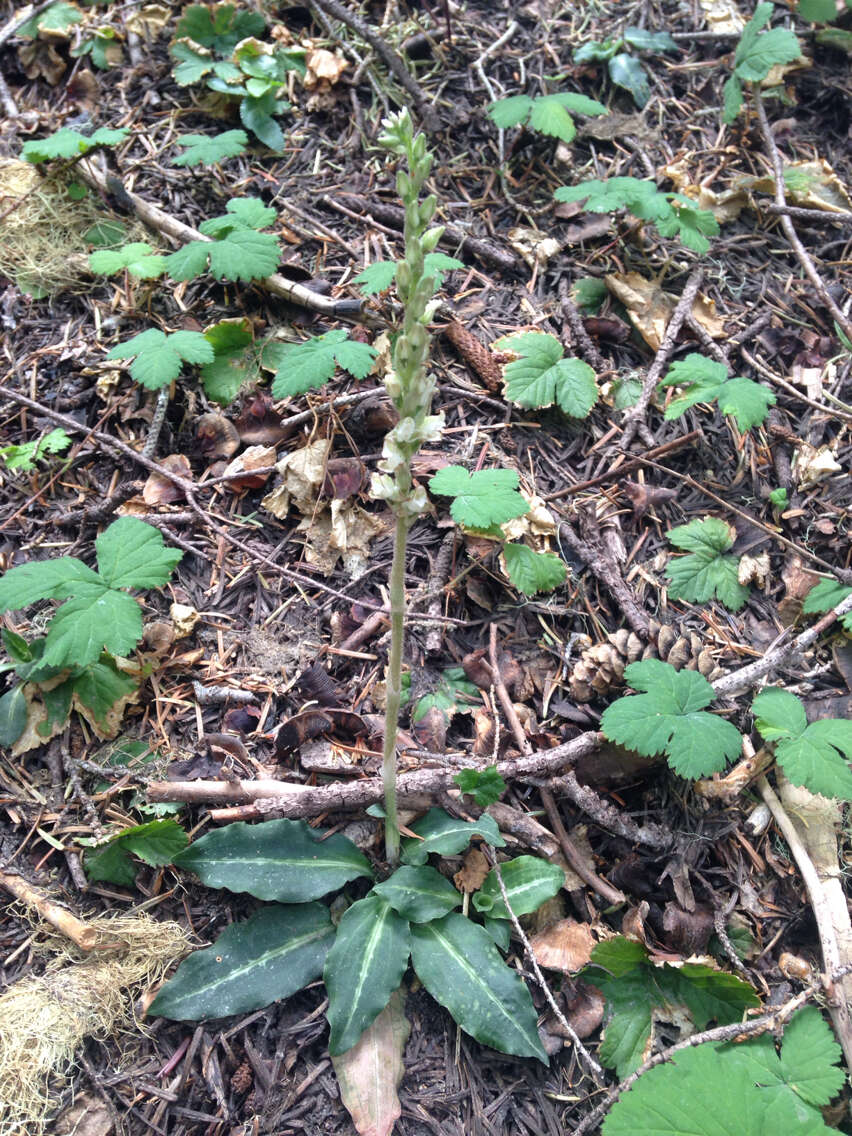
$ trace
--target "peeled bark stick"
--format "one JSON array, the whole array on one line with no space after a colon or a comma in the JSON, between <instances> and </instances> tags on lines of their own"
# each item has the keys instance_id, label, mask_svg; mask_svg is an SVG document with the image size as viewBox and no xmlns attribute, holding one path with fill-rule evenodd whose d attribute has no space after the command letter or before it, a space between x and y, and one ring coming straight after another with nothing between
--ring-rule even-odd
<instances>
[{"instance_id":1,"label":"peeled bark stick","mask_svg":"<svg viewBox=\"0 0 852 1136\"><path fill-rule=\"evenodd\" d=\"M153 802L176 801L198 804L221 803L246 804L246 809L239 819L255 818L271 813L282 816L305 817L336 809L345 810L363 807L383 799L383 785L378 777L351 783L337 783L316 787L272 780L227 782L209 781L152 781L147 788L148 799ZM597 749L603 739L600 733L589 731L557 747L497 763L497 772L506 780L554 773ZM453 788L456 769L431 768L403 774L398 779L398 794L407 797L422 794L432 794Z\"/></svg>"},{"instance_id":2,"label":"peeled bark stick","mask_svg":"<svg viewBox=\"0 0 852 1136\"><path fill-rule=\"evenodd\" d=\"M0 871L0 886L20 901L37 912L46 921L71 940L83 950L89 951L95 946L99 931L80 920L67 909L48 898L46 894L30 885L21 876Z\"/></svg>"},{"instance_id":3,"label":"peeled bark stick","mask_svg":"<svg viewBox=\"0 0 852 1136\"><path fill-rule=\"evenodd\" d=\"M197 241L213 241L209 237L127 190L116 177L102 170L91 160L85 159L79 162L77 168L81 179L103 195L116 194L141 221L151 229L182 242ZM361 300L336 300L313 291L303 285L290 281L277 273L254 282L270 293L305 308L339 318L363 321Z\"/></svg>"}]
</instances>

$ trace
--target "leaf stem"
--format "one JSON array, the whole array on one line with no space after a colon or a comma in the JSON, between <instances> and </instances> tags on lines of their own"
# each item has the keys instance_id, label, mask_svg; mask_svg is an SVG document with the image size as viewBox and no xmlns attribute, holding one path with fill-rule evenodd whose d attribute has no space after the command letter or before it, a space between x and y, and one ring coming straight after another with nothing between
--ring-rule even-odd
<instances>
[{"instance_id":1,"label":"leaf stem","mask_svg":"<svg viewBox=\"0 0 852 1136\"><path fill-rule=\"evenodd\" d=\"M391 640L387 672L386 705L382 771L386 812L385 829L386 859L392 867L398 862L400 841L397 807L396 768L396 748L401 700L401 682L405 612L405 560L409 522L407 517L398 514L396 522L393 557L389 585L391 620Z\"/></svg>"}]
</instances>

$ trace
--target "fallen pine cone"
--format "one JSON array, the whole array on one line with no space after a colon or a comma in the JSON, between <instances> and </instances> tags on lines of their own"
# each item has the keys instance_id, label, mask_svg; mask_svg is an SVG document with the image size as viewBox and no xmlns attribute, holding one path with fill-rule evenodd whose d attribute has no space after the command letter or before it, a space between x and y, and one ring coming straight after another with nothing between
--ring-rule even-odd
<instances>
[{"instance_id":1,"label":"fallen pine cone","mask_svg":"<svg viewBox=\"0 0 852 1136\"><path fill-rule=\"evenodd\" d=\"M650 626L650 637L647 643L632 631L621 629L607 636L606 640L586 648L573 668L569 678L569 689L576 702L586 702L608 693L611 689L622 685L625 667L631 663L649 658L657 658L669 663L679 670L685 667L699 672L711 682L725 673L716 662L711 648L695 632L683 632L677 627L652 620Z\"/></svg>"}]
</instances>

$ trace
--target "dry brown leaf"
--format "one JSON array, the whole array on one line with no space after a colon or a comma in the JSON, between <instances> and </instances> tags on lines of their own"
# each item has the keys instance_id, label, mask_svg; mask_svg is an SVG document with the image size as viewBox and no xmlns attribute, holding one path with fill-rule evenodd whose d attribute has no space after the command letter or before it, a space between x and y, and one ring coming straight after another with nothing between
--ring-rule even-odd
<instances>
[{"instance_id":1,"label":"dry brown leaf","mask_svg":"<svg viewBox=\"0 0 852 1136\"><path fill-rule=\"evenodd\" d=\"M717 315L715 301L700 293L696 297L691 312L693 318L713 339L721 339L725 337L724 321Z\"/></svg>"},{"instance_id":2,"label":"dry brown leaf","mask_svg":"<svg viewBox=\"0 0 852 1136\"><path fill-rule=\"evenodd\" d=\"M319 487L323 482L331 444L329 440L320 439L288 454L277 463L277 470L282 479L281 484L274 489L260 503L278 518L284 518L289 511L291 501L302 514L311 515L316 505Z\"/></svg>"},{"instance_id":3,"label":"dry brown leaf","mask_svg":"<svg viewBox=\"0 0 852 1136\"><path fill-rule=\"evenodd\" d=\"M830 477L836 473L842 472L842 467L837 461L834 452L829 446L825 445L815 448L806 442L802 442L793 458L793 471L799 489L803 490L811 488Z\"/></svg>"},{"instance_id":4,"label":"dry brown leaf","mask_svg":"<svg viewBox=\"0 0 852 1136\"><path fill-rule=\"evenodd\" d=\"M770 577L770 568L769 555L767 551L763 551L756 556L744 555L740 558L738 569L738 582L743 586L753 583L760 588L767 588Z\"/></svg>"},{"instance_id":5,"label":"dry brown leaf","mask_svg":"<svg viewBox=\"0 0 852 1136\"><path fill-rule=\"evenodd\" d=\"M563 246L561 242L535 229L521 226L510 229L507 235L510 246L521 256L531 269L544 266L556 255L560 252Z\"/></svg>"},{"instance_id":6,"label":"dry brown leaf","mask_svg":"<svg viewBox=\"0 0 852 1136\"><path fill-rule=\"evenodd\" d=\"M805 568L802 558L796 554L790 554L786 560L781 575L786 589L785 594L778 605L778 618L784 626L791 626L800 615L804 598L820 579L817 574Z\"/></svg>"},{"instance_id":7,"label":"dry brown leaf","mask_svg":"<svg viewBox=\"0 0 852 1136\"><path fill-rule=\"evenodd\" d=\"M75 1098L74 1102L61 1112L52 1123L53 1136L109 1136L114 1130L112 1118L104 1102L92 1094L83 1093Z\"/></svg>"},{"instance_id":8,"label":"dry brown leaf","mask_svg":"<svg viewBox=\"0 0 852 1136\"><path fill-rule=\"evenodd\" d=\"M146 40L156 36L167 24L171 18L172 14L171 10L163 4L151 3L143 6L138 11L129 13L126 17L125 24L127 31L140 35Z\"/></svg>"},{"instance_id":9,"label":"dry brown leaf","mask_svg":"<svg viewBox=\"0 0 852 1136\"><path fill-rule=\"evenodd\" d=\"M154 506L164 504L171 504L183 499L184 493L182 489L172 481L158 472L152 472L146 480L142 493L142 499L147 506ZM169 454L160 463L165 469L189 481L192 481L192 472L190 464L186 456L182 454Z\"/></svg>"},{"instance_id":10,"label":"dry brown leaf","mask_svg":"<svg viewBox=\"0 0 852 1136\"><path fill-rule=\"evenodd\" d=\"M385 1008L349 1051L331 1058L340 1088L341 1098L360 1136L389 1136L402 1111L397 1091L404 1072L403 1053L411 1028L404 1012L404 995L401 989L394 992Z\"/></svg>"},{"instance_id":11,"label":"dry brown leaf","mask_svg":"<svg viewBox=\"0 0 852 1136\"><path fill-rule=\"evenodd\" d=\"M701 209L710 211L719 223L735 220L748 202L748 196L744 189L731 189L718 192L694 182L690 173L686 157L662 167L660 173L673 182L676 190L693 199Z\"/></svg>"},{"instance_id":12,"label":"dry brown leaf","mask_svg":"<svg viewBox=\"0 0 852 1136\"><path fill-rule=\"evenodd\" d=\"M177 639L188 637L194 630L200 619L199 612L191 606L179 603L173 603L170 607L170 616L173 622L174 636Z\"/></svg>"},{"instance_id":13,"label":"dry brown leaf","mask_svg":"<svg viewBox=\"0 0 852 1136\"><path fill-rule=\"evenodd\" d=\"M219 412L213 411L200 416L195 425L196 440L203 456L208 460L231 457L240 446L240 436L233 422Z\"/></svg>"},{"instance_id":14,"label":"dry brown leaf","mask_svg":"<svg viewBox=\"0 0 852 1136\"><path fill-rule=\"evenodd\" d=\"M785 166L785 194L789 202L801 206L831 212L847 212L852 210L852 202L845 186L832 167L825 159L820 158L812 161L797 161ZM757 178L748 176L736 180L735 187L757 190L762 193L774 195L775 189L774 176Z\"/></svg>"},{"instance_id":15,"label":"dry brown leaf","mask_svg":"<svg viewBox=\"0 0 852 1136\"><path fill-rule=\"evenodd\" d=\"M239 455L226 467L223 476L231 476L235 474L241 474L245 475L228 482L226 488L232 492L241 492L245 490L259 488L265 484L270 475L267 468L275 465L277 454L273 447L256 445L249 447ZM252 471L267 469L268 472L256 473Z\"/></svg>"},{"instance_id":16,"label":"dry brown leaf","mask_svg":"<svg viewBox=\"0 0 852 1136\"><path fill-rule=\"evenodd\" d=\"M330 503L330 509L323 507L313 515L307 515L298 525L296 531L306 533L305 558L307 562L319 568L327 575L332 574L340 559L353 580L366 571L371 543L375 537L388 531L389 521L383 516L369 513L360 507L334 498ZM262 504L267 505L268 497Z\"/></svg>"},{"instance_id":17,"label":"dry brown leaf","mask_svg":"<svg viewBox=\"0 0 852 1136\"><path fill-rule=\"evenodd\" d=\"M39 39L19 46L18 51L19 60L23 71L30 80L44 77L51 86L56 86L64 75L66 68L66 62L58 52L53 44Z\"/></svg>"},{"instance_id":18,"label":"dry brown leaf","mask_svg":"<svg viewBox=\"0 0 852 1136\"><path fill-rule=\"evenodd\" d=\"M340 80L343 73L349 66L349 61L337 52L332 52L324 48L317 48L308 50L305 59L306 73L303 79L303 84L307 90L317 89L321 91L326 91Z\"/></svg>"},{"instance_id":19,"label":"dry brown leaf","mask_svg":"<svg viewBox=\"0 0 852 1136\"><path fill-rule=\"evenodd\" d=\"M490 869L490 865L484 854L477 848L470 847L464 858L462 868L454 874L453 880L458 890L464 893L473 893L481 887Z\"/></svg>"},{"instance_id":20,"label":"dry brown leaf","mask_svg":"<svg viewBox=\"0 0 852 1136\"><path fill-rule=\"evenodd\" d=\"M578 923L572 919L563 919L532 938L530 942L534 955L540 966L567 974L574 974L590 962L592 951L597 941L588 923Z\"/></svg>"},{"instance_id":21,"label":"dry brown leaf","mask_svg":"<svg viewBox=\"0 0 852 1136\"><path fill-rule=\"evenodd\" d=\"M727 34L740 35L746 25L746 18L740 13L736 0L699 0L701 8L703 12L709 29L720 34Z\"/></svg>"},{"instance_id":22,"label":"dry brown leaf","mask_svg":"<svg viewBox=\"0 0 852 1136\"><path fill-rule=\"evenodd\" d=\"M609 274L604 278L608 289L624 306L633 325L648 345L656 352L660 347L671 315L676 305L676 300L662 290L656 281L646 279L636 272Z\"/></svg>"}]
</instances>

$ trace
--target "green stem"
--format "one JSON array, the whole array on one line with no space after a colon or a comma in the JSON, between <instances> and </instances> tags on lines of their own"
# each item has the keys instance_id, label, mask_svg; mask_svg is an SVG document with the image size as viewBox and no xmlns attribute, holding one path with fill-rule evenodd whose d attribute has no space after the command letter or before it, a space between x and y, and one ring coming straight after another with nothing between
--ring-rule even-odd
<instances>
[{"instance_id":1,"label":"green stem","mask_svg":"<svg viewBox=\"0 0 852 1136\"><path fill-rule=\"evenodd\" d=\"M383 780L385 796L385 831L386 857L389 864L395 867L399 858L400 839L397 806L396 777L396 746L399 726L405 610L405 564L409 519L397 515L392 565L389 584L391 619L391 642L387 667L385 729L383 753Z\"/></svg>"}]
</instances>

